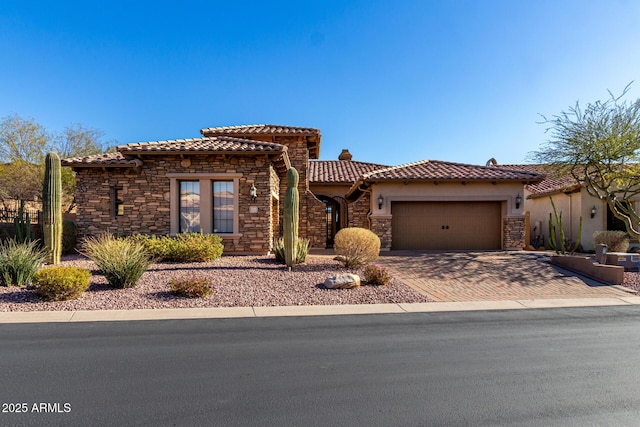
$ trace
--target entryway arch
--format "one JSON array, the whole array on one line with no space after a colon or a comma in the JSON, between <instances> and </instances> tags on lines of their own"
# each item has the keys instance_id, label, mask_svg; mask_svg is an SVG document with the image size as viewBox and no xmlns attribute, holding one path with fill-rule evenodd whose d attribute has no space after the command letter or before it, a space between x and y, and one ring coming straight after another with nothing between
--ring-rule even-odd
<instances>
[{"instance_id":1,"label":"entryway arch","mask_svg":"<svg viewBox=\"0 0 640 427\"><path fill-rule=\"evenodd\" d=\"M341 205L339 201L330 196L319 195L317 198L322 201L325 205L326 243L326 248L332 248L334 245L334 239L335 235L341 228L342 215L341 210Z\"/></svg>"}]
</instances>

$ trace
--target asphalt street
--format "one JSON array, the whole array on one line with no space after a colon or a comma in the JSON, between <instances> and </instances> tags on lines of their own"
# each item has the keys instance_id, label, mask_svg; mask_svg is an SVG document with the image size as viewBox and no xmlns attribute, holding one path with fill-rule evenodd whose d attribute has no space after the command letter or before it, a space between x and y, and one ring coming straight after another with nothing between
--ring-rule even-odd
<instances>
[{"instance_id":1,"label":"asphalt street","mask_svg":"<svg viewBox=\"0 0 640 427\"><path fill-rule=\"evenodd\" d=\"M0 425L109 425L330 426L491 425L640 425L640 306L560 309L306 317L66 323L0 324Z\"/></svg>"}]
</instances>

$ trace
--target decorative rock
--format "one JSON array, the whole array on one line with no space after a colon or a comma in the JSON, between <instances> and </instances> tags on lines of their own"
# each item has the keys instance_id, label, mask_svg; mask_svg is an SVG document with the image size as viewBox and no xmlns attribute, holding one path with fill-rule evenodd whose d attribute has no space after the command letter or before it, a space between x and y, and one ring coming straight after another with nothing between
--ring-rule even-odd
<instances>
[{"instance_id":1,"label":"decorative rock","mask_svg":"<svg viewBox=\"0 0 640 427\"><path fill-rule=\"evenodd\" d=\"M324 283L325 288L330 289L349 289L354 288L360 286L361 280L359 276L355 274L347 273L343 273L335 276L328 277Z\"/></svg>"}]
</instances>

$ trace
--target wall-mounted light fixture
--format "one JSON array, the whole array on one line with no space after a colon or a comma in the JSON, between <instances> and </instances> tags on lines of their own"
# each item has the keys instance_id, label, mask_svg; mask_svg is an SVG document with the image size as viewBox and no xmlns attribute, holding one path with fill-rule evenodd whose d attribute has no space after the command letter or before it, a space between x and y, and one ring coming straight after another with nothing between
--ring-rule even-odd
<instances>
[{"instance_id":1,"label":"wall-mounted light fixture","mask_svg":"<svg viewBox=\"0 0 640 427\"><path fill-rule=\"evenodd\" d=\"M382 208L384 202L384 199L382 195L379 195L378 199L378 203L379 209L383 209Z\"/></svg>"},{"instance_id":2,"label":"wall-mounted light fixture","mask_svg":"<svg viewBox=\"0 0 640 427\"><path fill-rule=\"evenodd\" d=\"M515 199L515 205L516 209L519 209L522 202L522 196L518 193Z\"/></svg>"},{"instance_id":3,"label":"wall-mounted light fixture","mask_svg":"<svg viewBox=\"0 0 640 427\"><path fill-rule=\"evenodd\" d=\"M252 182L250 189L250 194L252 203L253 202L255 202L257 198L257 190L254 184Z\"/></svg>"},{"instance_id":4,"label":"wall-mounted light fixture","mask_svg":"<svg viewBox=\"0 0 640 427\"><path fill-rule=\"evenodd\" d=\"M590 214L591 218L594 218L597 212L595 204L591 209Z\"/></svg>"}]
</instances>

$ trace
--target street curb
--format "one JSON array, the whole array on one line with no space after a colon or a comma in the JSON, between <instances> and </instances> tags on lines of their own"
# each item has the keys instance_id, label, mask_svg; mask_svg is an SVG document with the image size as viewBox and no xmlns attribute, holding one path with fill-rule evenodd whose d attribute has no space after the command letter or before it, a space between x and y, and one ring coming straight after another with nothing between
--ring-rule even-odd
<instances>
[{"instance_id":1,"label":"street curb","mask_svg":"<svg viewBox=\"0 0 640 427\"><path fill-rule=\"evenodd\" d=\"M342 305L281 306L275 307L227 307L123 310L71 311L0 312L0 324L17 323L29 323L121 321L240 318L280 317L293 316L316 316L339 315L417 313L506 310L581 307L640 305L640 296L623 297L567 299L545 299L523 300L453 302L409 303Z\"/></svg>"}]
</instances>

